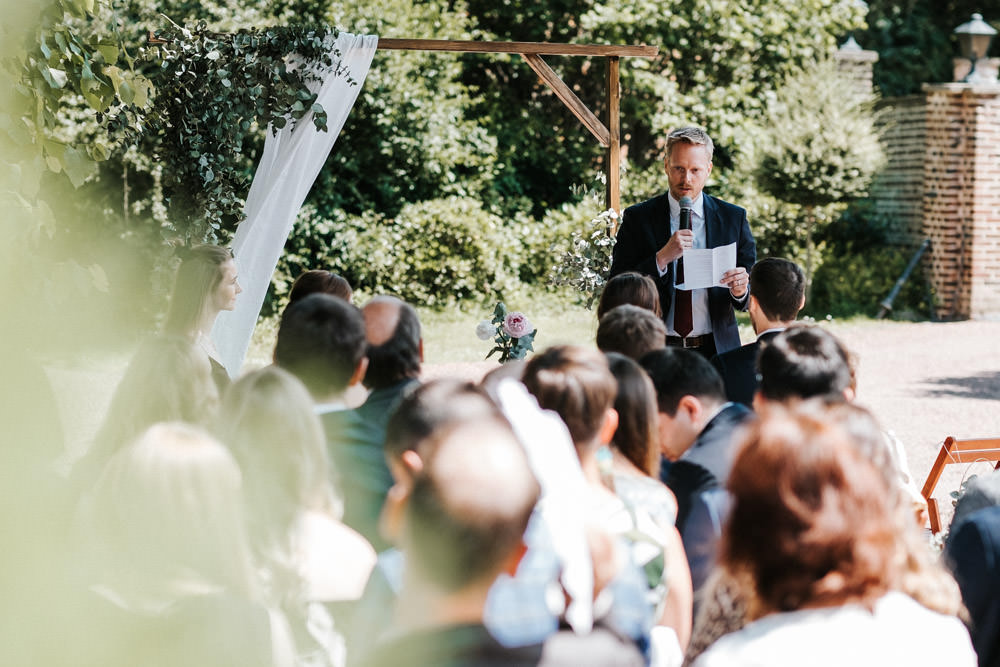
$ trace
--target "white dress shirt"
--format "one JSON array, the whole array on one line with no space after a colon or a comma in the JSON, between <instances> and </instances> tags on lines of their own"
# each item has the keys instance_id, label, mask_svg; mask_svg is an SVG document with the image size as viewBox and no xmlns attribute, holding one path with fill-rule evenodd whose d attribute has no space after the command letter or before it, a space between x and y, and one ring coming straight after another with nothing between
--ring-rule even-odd
<instances>
[{"instance_id":1,"label":"white dress shirt","mask_svg":"<svg viewBox=\"0 0 1000 667\"><path fill-rule=\"evenodd\" d=\"M712 333L712 326L709 311L708 295L708 288L692 290L692 330L687 336L696 336ZM705 227L704 204L704 196L702 192L694 201L691 208L691 228L694 235L693 249L705 249L707 245ZM670 233L671 237L679 228L679 217L680 207L678 202L668 191ZM668 334L674 336L678 335L673 325L674 319L674 308L676 299L672 299L666 318ZM676 285L676 259L673 266ZM667 272L663 269L661 276Z\"/></svg>"}]
</instances>

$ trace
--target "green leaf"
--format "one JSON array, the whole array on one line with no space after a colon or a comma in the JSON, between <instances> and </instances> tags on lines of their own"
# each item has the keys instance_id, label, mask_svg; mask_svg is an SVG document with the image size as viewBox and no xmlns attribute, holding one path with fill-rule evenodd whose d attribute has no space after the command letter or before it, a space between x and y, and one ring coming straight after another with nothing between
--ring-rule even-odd
<instances>
[{"instance_id":1,"label":"green leaf","mask_svg":"<svg viewBox=\"0 0 1000 667\"><path fill-rule=\"evenodd\" d=\"M90 159L85 153L71 146L67 146L64 153L63 160L63 168L73 185L78 188L91 176L97 172L97 164Z\"/></svg>"}]
</instances>

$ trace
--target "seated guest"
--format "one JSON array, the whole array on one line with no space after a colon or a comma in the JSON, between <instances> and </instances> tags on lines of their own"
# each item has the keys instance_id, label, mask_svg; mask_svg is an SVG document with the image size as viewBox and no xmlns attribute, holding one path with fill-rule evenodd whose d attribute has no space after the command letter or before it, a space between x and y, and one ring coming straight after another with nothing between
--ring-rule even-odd
<instances>
[{"instance_id":1,"label":"seated guest","mask_svg":"<svg viewBox=\"0 0 1000 667\"><path fill-rule=\"evenodd\" d=\"M230 376L222 364L210 333L220 312L235 309L237 296L243 291L238 283L237 268L232 253L229 249L209 244L203 244L180 250L183 256L176 275L176 280L163 330L165 334L184 336L194 342L210 362L213 378L216 382L220 394L229 384Z\"/></svg>"},{"instance_id":2,"label":"seated guest","mask_svg":"<svg viewBox=\"0 0 1000 667\"><path fill-rule=\"evenodd\" d=\"M706 493L718 490L724 485L730 473L736 432L753 414L744 406L726 401L721 379L710 363L698 354L682 349L667 348L646 354L640 364L651 377L657 398L660 450L670 463L661 476L664 482L675 494L678 506L677 526L683 539L696 595L703 584L714 561L714 553L718 535L701 524L689 521L692 508L701 502L724 502L724 497Z\"/></svg>"},{"instance_id":3,"label":"seated guest","mask_svg":"<svg viewBox=\"0 0 1000 667\"><path fill-rule=\"evenodd\" d=\"M853 358L842 342L832 334L817 326L795 325L780 333L760 352L759 363L761 377L760 388L753 402L756 409L770 402L790 403L821 396L832 396L851 402L856 396L856 382ZM890 432L884 432L884 445L890 452L898 484L909 496L914 512L925 520L926 502L920 493L910 472L904 445Z\"/></svg>"},{"instance_id":4,"label":"seated guest","mask_svg":"<svg viewBox=\"0 0 1000 667\"><path fill-rule=\"evenodd\" d=\"M601 295L596 313L599 321L604 315L620 305L631 304L652 311L657 317L661 317L661 305L656 285L650 277L634 271L628 271L612 277L607 281Z\"/></svg>"},{"instance_id":5,"label":"seated guest","mask_svg":"<svg viewBox=\"0 0 1000 667\"><path fill-rule=\"evenodd\" d=\"M726 390L727 399L751 407L758 384L757 358L762 345L789 326L794 321L805 302L805 277L800 267L791 261L777 258L765 258L755 263L750 273L748 312L758 340L715 356L710 360L722 377Z\"/></svg>"},{"instance_id":6,"label":"seated guest","mask_svg":"<svg viewBox=\"0 0 1000 667\"><path fill-rule=\"evenodd\" d=\"M754 407L759 410L765 402L789 402L827 395L840 395L846 400L854 399L854 380L848 351L835 336L818 326L796 325L789 328L775 336L761 349L758 359L760 378L759 388L754 398Z\"/></svg>"},{"instance_id":7,"label":"seated guest","mask_svg":"<svg viewBox=\"0 0 1000 667\"><path fill-rule=\"evenodd\" d=\"M900 591L906 576L895 495L890 479L857 448L844 428L815 415L772 408L749 431L737 455L727 486L734 500L720 550L722 567L748 586L751 624L720 639L695 661L695 667L755 665L940 665L973 666L976 658L965 629L957 618L932 611Z\"/></svg>"},{"instance_id":8,"label":"seated guest","mask_svg":"<svg viewBox=\"0 0 1000 667\"><path fill-rule=\"evenodd\" d=\"M323 294L312 294L291 305L282 316L274 354L275 363L299 377L310 391L323 424L335 482L344 498L344 523L361 533L376 549L388 546L378 533L378 517L391 481L382 451L385 415L348 409L344 397L346 391L363 378L371 366L365 321L358 309L339 298ZM387 403L386 399L376 396L372 399L378 404ZM407 364L409 357L405 355L390 359L402 359ZM410 350L405 344L399 350ZM419 358L416 367L419 372Z\"/></svg>"},{"instance_id":9,"label":"seated guest","mask_svg":"<svg viewBox=\"0 0 1000 667\"><path fill-rule=\"evenodd\" d=\"M92 577L91 598L82 605L80 623L87 626L89 644L75 653L73 664L92 666L127 664L159 666L186 665L251 666L293 665L294 650L283 615L266 607L246 534L240 469L226 448L199 429L181 423L156 424L111 459L103 474L96 493L92 541L96 571Z\"/></svg>"},{"instance_id":10,"label":"seated guest","mask_svg":"<svg viewBox=\"0 0 1000 667\"><path fill-rule=\"evenodd\" d=\"M664 606L655 616L663 619L662 624L675 628L681 648L686 645L690 635L692 583L680 535L675 526L677 503L673 493L659 480L660 454L656 428L657 420L656 395L650 378L634 360L617 353L606 353L609 367L618 382L614 408L618 415L618 424L605 465L606 483L627 506L642 509L656 522L667 539L664 545L666 560L671 565L661 574L660 585L667 588L666 596L659 590L653 600Z\"/></svg>"},{"instance_id":11,"label":"seated guest","mask_svg":"<svg viewBox=\"0 0 1000 667\"><path fill-rule=\"evenodd\" d=\"M218 405L219 394L208 359L195 343L183 336L162 335L150 338L142 342L129 363L112 397L105 417L88 451L74 466L72 477L83 494L92 487L109 459L154 423L165 421L181 421L193 424L208 424Z\"/></svg>"},{"instance_id":12,"label":"seated guest","mask_svg":"<svg viewBox=\"0 0 1000 667\"><path fill-rule=\"evenodd\" d=\"M1000 664L1000 506L993 505L973 511L954 523L949 534L945 557L960 587L963 601L969 613L971 638L977 653L980 667L994 667Z\"/></svg>"},{"instance_id":13,"label":"seated guest","mask_svg":"<svg viewBox=\"0 0 1000 667\"><path fill-rule=\"evenodd\" d=\"M325 270L308 270L301 274L295 279L288 296L288 306L311 294L320 293L338 297L349 303L352 302L353 291L347 280L338 274Z\"/></svg>"},{"instance_id":14,"label":"seated guest","mask_svg":"<svg viewBox=\"0 0 1000 667\"><path fill-rule=\"evenodd\" d=\"M812 366L826 368L822 374L832 381L824 387L821 383L799 381L799 385L818 392L817 396L804 400L791 396L786 404L768 401L759 402L759 407L764 410L792 406L843 429L858 452L882 474L891 488L889 500L896 509L896 524L899 537L900 559L904 573L900 586L901 590L928 608L943 614L955 615L960 607L958 592L951 578L945 573L932 555L915 519L911 490L902 482L893 448L888 445L885 433L868 411L844 400L844 384L849 373L844 369L835 372L838 345L811 345L813 352L825 350L831 355L825 363L812 362ZM749 601L746 596L746 589L729 572L717 571L712 579L703 588L699 611L696 615L693 636L686 658L690 662L721 636L742 628L748 621ZM727 507L705 518L720 532L726 518ZM692 518L699 513L699 508L692 510ZM700 508L700 514L708 515L704 508ZM807 349L809 345L800 345L800 349Z\"/></svg>"},{"instance_id":15,"label":"seated guest","mask_svg":"<svg viewBox=\"0 0 1000 667\"><path fill-rule=\"evenodd\" d=\"M526 365L523 382L542 408L555 411L567 426L587 485L587 493L579 501L592 524L626 540L632 562L649 571L653 570L652 559L661 559L663 563L659 570L662 576L679 584L669 593L659 586L659 580L647 581L648 586L660 594L652 606L668 615L659 617L659 622L677 622L675 642L686 641L690 621L689 610L684 609L679 619L670 616L680 605L662 600L664 593L683 597L684 567L672 573L667 551L675 554L680 550L670 543L670 534L659 526L641 506L627 506L605 483L597 453L612 441L618 422L618 415L613 406L617 391L617 383L604 356L597 351L577 346L555 346L535 355ZM658 551L647 550L650 543L658 545Z\"/></svg>"},{"instance_id":16,"label":"seated guest","mask_svg":"<svg viewBox=\"0 0 1000 667\"><path fill-rule=\"evenodd\" d=\"M261 563L274 573L274 580L296 586L294 598L325 602L358 599L375 561L374 550L358 533L338 521L342 504L330 480L328 459L322 427L305 388L295 377L279 368L271 366L250 373L235 382L226 393L217 421L216 434L230 447L243 472L252 542Z\"/></svg>"},{"instance_id":17,"label":"seated guest","mask_svg":"<svg viewBox=\"0 0 1000 667\"><path fill-rule=\"evenodd\" d=\"M524 552L523 535L539 495L539 488L521 446L505 421L499 419L482 419L444 429L424 445L425 460L409 491L400 532L401 546L409 559L394 617L395 636L380 643L362 662L366 665L466 665L643 664L636 648L608 633L593 633L585 637L558 636L560 641L544 646L537 644L513 648L505 647L492 637L482 622L489 589L502 572L514 573Z\"/></svg>"},{"instance_id":18,"label":"seated guest","mask_svg":"<svg viewBox=\"0 0 1000 667\"><path fill-rule=\"evenodd\" d=\"M599 322L596 337L596 346L603 352L617 352L637 361L648 352L666 347L666 328L661 319L648 310L635 306L626 304L614 308L604 315Z\"/></svg>"}]
</instances>

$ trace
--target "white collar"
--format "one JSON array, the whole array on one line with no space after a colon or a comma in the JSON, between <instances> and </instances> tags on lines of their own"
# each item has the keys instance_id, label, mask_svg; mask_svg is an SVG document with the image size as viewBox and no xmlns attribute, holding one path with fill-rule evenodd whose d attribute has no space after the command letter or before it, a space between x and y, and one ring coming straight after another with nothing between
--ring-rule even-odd
<instances>
[{"instance_id":1,"label":"white collar","mask_svg":"<svg viewBox=\"0 0 1000 667\"><path fill-rule=\"evenodd\" d=\"M693 201L691 209L693 216L696 216L704 221L704 194L703 192ZM679 217L680 206L678 202L668 190L668 195L669 211L671 219L675 219Z\"/></svg>"}]
</instances>

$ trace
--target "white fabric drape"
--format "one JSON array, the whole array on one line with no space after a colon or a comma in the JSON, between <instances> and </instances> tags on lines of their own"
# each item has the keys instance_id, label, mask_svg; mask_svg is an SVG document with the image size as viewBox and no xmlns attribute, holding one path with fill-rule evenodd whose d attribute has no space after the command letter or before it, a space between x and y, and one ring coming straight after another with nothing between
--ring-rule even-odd
<instances>
[{"instance_id":1,"label":"white fabric drape","mask_svg":"<svg viewBox=\"0 0 1000 667\"><path fill-rule=\"evenodd\" d=\"M350 85L346 76L332 73L311 88L319 87L317 101L326 110L328 117L328 132L318 131L312 123L312 114L307 114L292 127L291 123L273 135L269 129L261 159L256 171L246 202L246 218L237 229L232 246L243 292L237 300L235 311L221 312L210 334L224 365L231 376L238 377L271 278L299 210L347 119L365 80L378 44L378 36L339 33L333 48L340 52L342 66L357 85Z\"/></svg>"}]
</instances>

